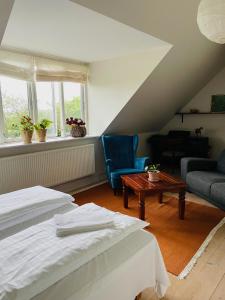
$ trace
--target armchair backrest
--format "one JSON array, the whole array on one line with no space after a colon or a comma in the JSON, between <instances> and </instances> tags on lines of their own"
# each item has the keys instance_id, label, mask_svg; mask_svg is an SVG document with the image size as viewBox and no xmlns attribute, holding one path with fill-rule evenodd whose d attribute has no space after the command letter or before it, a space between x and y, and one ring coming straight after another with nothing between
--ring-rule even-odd
<instances>
[{"instance_id":1,"label":"armchair backrest","mask_svg":"<svg viewBox=\"0 0 225 300\"><path fill-rule=\"evenodd\" d=\"M114 169L133 168L138 144L138 135L130 136L123 135L119 136L106 136L104 135L101 137L104 151L104 154L105 160L110 159L112 160L113 167Z\"/></svg>"},{"instance_id":2,"label":"armchair backrest","mask_svg":"<svg viewBox=\"0 0 225 300\"><path fill-rule=\"evenodd\" d=\"M217 170L220 172L225 174L225 150L223 150L219 157L218 161L217 162Z\"/></svg>"}]
</instances>

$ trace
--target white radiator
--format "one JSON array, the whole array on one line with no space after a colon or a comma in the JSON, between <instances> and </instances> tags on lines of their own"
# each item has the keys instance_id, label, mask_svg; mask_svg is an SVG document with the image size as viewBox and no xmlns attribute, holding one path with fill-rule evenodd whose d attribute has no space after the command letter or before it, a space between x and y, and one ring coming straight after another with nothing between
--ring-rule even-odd
<instances>
[{"instance_id":1,"label":"white radiator","mask_svg":"<svg viewBox=\"0 0 225 300\"><path fill-rule=\"evenodd\" d=\"M95 173L95 165L94 144L89 144L87 145L46 151L20 155L4 158L0 158L0 194L36 185L51 186L57 185L63 183L90 175Z\"/></svg>"}]
</instances>

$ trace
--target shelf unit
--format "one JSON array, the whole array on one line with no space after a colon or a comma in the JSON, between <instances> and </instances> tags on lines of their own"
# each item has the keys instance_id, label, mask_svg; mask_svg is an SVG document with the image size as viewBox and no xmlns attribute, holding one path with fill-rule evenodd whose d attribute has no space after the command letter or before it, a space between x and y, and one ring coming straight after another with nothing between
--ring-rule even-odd
<instances>
[{"instance_id":1,"label":"shelf unit","mask_svg":"<svg viewBox=\"0 0 225 300\"><path fill-rule=\"evenodd\" d=\"M175 115L179 115L181 116L182 124L184 120L184 116L187 115L221 115L225 114L225 112L195 112L197 113L191 112L179 112L175 113Z\"/></svg>"}]
</instances>

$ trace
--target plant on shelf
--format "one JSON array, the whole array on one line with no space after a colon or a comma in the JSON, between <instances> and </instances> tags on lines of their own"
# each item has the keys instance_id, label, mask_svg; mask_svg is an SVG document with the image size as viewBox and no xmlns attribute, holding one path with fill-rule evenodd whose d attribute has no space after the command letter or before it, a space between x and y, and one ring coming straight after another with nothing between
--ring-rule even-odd
<instances>
[{"instance_id":1,"label":"plant on shelf","mask_svg":"<svg viewBox=\"0 0 225 300\"><path fill-rule=\"evenodd\" d=\"M52 121L47 119L43 119L38 123L34 124L34 127L36 132L37 140L40 142L46 142L47 127L48 129L51 126L52 122Z\"/></svg>"},{"instance_id":2,"label":"plant on shelf","mask_svg":"<svg viewBox=\"0 0 225 300\"><path fill-rule=\"evenodd\" d=\"M145 170L148 174L148 180L151 182L156 182L160 180L160 175L159 177L160 171L159 169L160 165L161 164L150 164L150 165L145 167Z\"/></svg>"},{"instance_id":3,"label":"plant on shelf","mask_svg":"<svg viewBox=\"0 0 225 300\"><path fill-rule=\"evenodd\" d=\"M34 125L31 118L27 115L24 115L20 118L19 125L15 124L12 124L12 127L15 129L19 128L21 133L22 139L23 137L24 144L28 144L32 143L32 138L34 129Z\"/></svg>"},{"instance_id":4,"label":"plant on shelf","mask_svg":"<svg viewBox=\"0 0 225 300\"><path fill-rule=\"evenodd\" d=\"M72 138L73 137L84 137L86 134L86 130L85 123L82 119L78 118L75 118L71 117L66 119L66 124L70 126L70 130Z\"/></svg>"}]
</instances>

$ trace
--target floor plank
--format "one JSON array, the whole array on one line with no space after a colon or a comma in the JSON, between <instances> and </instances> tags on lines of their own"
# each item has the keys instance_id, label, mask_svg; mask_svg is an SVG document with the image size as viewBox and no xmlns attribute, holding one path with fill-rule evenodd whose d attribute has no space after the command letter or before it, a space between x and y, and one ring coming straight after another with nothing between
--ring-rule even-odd
<instances>
[{"instance_id":1,"label":"floor plank","mask_svg":"<svg viewBox=\"0 0 225 300\"><path fill-rule=\"evenodd\" d=\"M216 234L206 250L202 256L198 261L196 265L187 278L183 280L179 280L174 276L170 274L171 285L163 299L166 300L225 300L225 231L225 226L223 226ZM147 289L143 292L141 300L156 300L157 298L153 289Z\"/></svg>"},{"instance_id":2,"label":"floor plank","mask_svg":"<svg viewBox=\"0 0 225 300\"><path fill-rule=\"evenodd\" d=\"M225 297L225 273L219 284L210 298L210 300L223 300Z\"/></svg>"}]
</instances>

